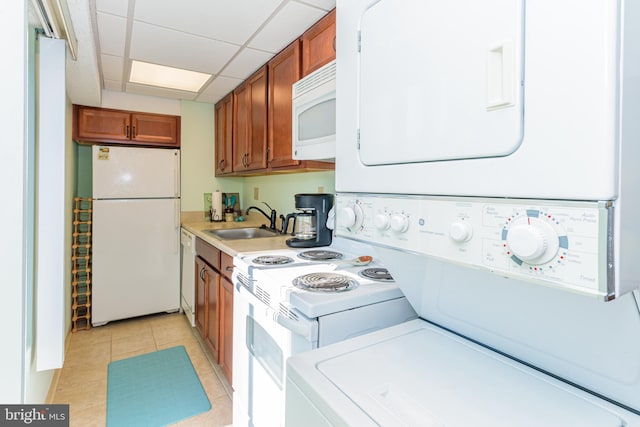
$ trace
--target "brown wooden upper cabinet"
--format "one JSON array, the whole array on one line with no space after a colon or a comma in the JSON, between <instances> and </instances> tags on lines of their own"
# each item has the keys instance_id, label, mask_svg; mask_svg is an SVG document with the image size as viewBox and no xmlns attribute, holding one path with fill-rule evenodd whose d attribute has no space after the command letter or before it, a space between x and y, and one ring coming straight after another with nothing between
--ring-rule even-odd
<instances>
[{"instance_id":1,"label":"brown wooden upper cabinet","mask_svg":"<svg viewBox=\"0 0 640 427\"><path fill-rule=\"evenodd\" d=\"M300 41L296 40L271 60L268 64L269 87L268 102L268 149L268 163L270 167L274 168L299 165L299 161L292 159L292 84L300 79Z\"/></svg>"},{"instance_id":2,"label":"brown wooden upper cabinet","mask_svg":"<svg viewBox=\"0 0 640 427\"><path fill-rule=\"evenodd\" d=\"M233 129L233 172L244 171L251 171L266 169L267 127L267 65L266 64L233 91L234 124Z\"/></svg>"},{"instance_id":3,"label":"brown wooden upper cabinet","mask_svg":"<svg viewBox=\"0 0 640 427\"><path fill-rule=\"evenodd\" d=\"M233 172L232 162L233 144L233 94L231 93L215 104L215 136L216 142L215 146L216 158L215 175L218 176L228 174Z\"/></svg>"},{"instance_id":4,"label":"brown wooden upper cabinet","mask_svg":"<svg viewBox=\"0 0 640 427\"><path fill-rule=\"evenodd\" d=\"M256 175L272 173L334 169L334 163L315 161L300 161L292 159L292 85L305 75L335 59L335 24L336 14L334 9L310 28L298 39L285 48L232 92L218 102L215 107L215 176L229 175L238 176Z\"/></svg>"},{"instance_id":5,"label":"brown wooden upper cabinet","mask_svg":"<svg viewBox=\"0 0 640 427\"><path fill-rule=\"evenodd\" d=\"M292 85L300 79L300 40L296 40L268 62L268 74L269 78L268 93L268 169L273 172L304 169L313 170L334 169L334 164L325 162L293 160L292 155Z\"/></svg>"},{"instance_id":6,"label":"brown wooden upper cabinet","mask_svg":"<svg viewBox=\"0 0 640 427\"><path fill-rule=\"evenodd\" d=\"M74 105L73 110L73 140L83 143L106 143L145 146L164 146L174 148L180 148L180 117L176 116L126 111Z\"/></svg>"},{"instance_id":7,"label":"brown wooden upper cabinet","mask_svg":"<svg viewBox=\"0 0 640 427\"><path fill-rule=\"evenodd\" d=\"M304 33L300 38L302 45L302 72L301 77L305 76L326 64L336 58L336 10L335 8L326 15Z\"/></svg>"}]
</instances>

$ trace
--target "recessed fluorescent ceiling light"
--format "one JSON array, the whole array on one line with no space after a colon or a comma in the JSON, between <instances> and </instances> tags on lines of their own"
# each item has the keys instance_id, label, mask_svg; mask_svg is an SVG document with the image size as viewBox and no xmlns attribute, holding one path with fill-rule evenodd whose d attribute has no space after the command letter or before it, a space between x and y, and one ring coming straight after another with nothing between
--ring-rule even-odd
<instances>
[{"instance_id":1,"label":"recessed fluorescent ceiling light","mask_svg":"<svg viewBox=\"0 0 640 427\"><path fill-rule=\"evenodd\" d=\"M153 64L133 60L132 63L129 82L136 83L193 92L198 92L202 86L212 75L208 74Z\"/></svg>"}]
</instances>

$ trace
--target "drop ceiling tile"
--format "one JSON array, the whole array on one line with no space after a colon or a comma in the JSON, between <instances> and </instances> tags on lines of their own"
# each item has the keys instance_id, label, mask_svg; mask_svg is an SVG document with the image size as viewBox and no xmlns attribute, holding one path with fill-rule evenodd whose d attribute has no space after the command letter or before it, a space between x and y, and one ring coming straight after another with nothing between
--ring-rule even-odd
<instances>
[{"instance_id":1,"label":"drop ceiling tile","mask_svg":"<svg viewBox=\"0 0 640 427\"><path fill-rule=\"evenodd\" d=\"M128 6L129 0L96 0L96 10L99 12L103 12L124 17L127 17L128 13Z\"/></svg>"},{"instance_id":2,"label":"drop ceiling tile","mask_svg":"<svg viewBox=\"0 0 640 427\"><path fill-rule=\"evenodd\" d=\"M157 97L178 99L193 100L199 94L195 93L182 91L136 84L132 83L126 83L126 92L131 93Z\"/></svg>"},{"instance_id":3,"label":"drop ceiling tile","mask_svg":"<svg viewBox=\"0 0 640 427\"><path fill-rule=\"evenodd\" d=\"M274 16L260 32L249 42L248 46L254 48L276 53L285 47L323 16L327 13L323 11L297 2L290 2Z\"/></svg>"},{"instance_id":4,"label":"drop ceiling tile","mask_svg":"<svg viewBox=\"0 0 640 427\"><path fill-rule=\"evenodd\" d=\"M336 5L336 1L334 0L301 0L302 3L306 3L307 4L312 5L325 10L328 11L332 10Z\"/></svg>"},{"instance_id":5,"label":"drop ceiling tile","mask_svg":"<svg viewBox=\"0 0 640 427\"><path fill-rule=\"evenodd\" d=\"M248 48L244 48L240 52L220 73L222 76L238 78L239 79L245 79L261 66L273 57L273 53Z\"/></svg>"},{"instance_id":6,"label":"drop ceiling tile","mask_svg":"<svg viewBox=\"0 0 640 427\"><path fill-rule=\"evenodd\" d=\"M116 81L104 79L103 86L104 84L104 89L112 91L118 91L118 92L122 90L122 82L120 81Z\"/></svg>"},{"instance_id":7,"label":"drop ceiling tile","mask_svg":"<svg viewBox=\"0 0 640 427\"><path fill-rule=\"evenodd\" d=\"M206 37L241 45L245 43L251 35L255 33L263 22L274 12L282 0L244 0L222 1L200 0L136 0L134 19L157 25Z\"/></svg>"},{"instance_id":8,"label":"drop ceiling tile","mask_svg":"<svg viewBox=\"0 0 640 427\"><path fill-rule=\"evenodd\" d=\"M218 76L202 91L202 95L216 97L218 98L216 100L221 98L230 92L243 82L244 79L232 78L233 77Z\"/></svg>"},{"instance_id":9,"label":"drop ceiling tile","mask_svg":"<svg viewBox=\"0 0 640 427\"><path fill-rule=\"evenodd\" d=\"M125 51L126 29L127 22L125 18L98 12L97 17L98 33L100 41L100 53L118 56L123 56Z\"/></svg>"},{"instance_id":10,"label":"drop ceiling tile","mask_svg":"<svg viewBox=\"0 0 640 427\"><path fill-rule=\"evenodd\" d=\"M134 22L130 45L130 58L152 63L212 74L218 73L222 67L238 51L239 46L185 33L140 22Z\"/></svg>"},{"instance_id":11,"label":"drop ceiling tile","mask_svg":"<svg viewBox=\"0 0 640 427\"><path fill-rule=\"evenodd\" d=\"M123 73L124 57L116 56L101 54L101 62L103 74L103 79L108 80L117 81L121 83L123 79Z\"/></svg>"}]
</instances>

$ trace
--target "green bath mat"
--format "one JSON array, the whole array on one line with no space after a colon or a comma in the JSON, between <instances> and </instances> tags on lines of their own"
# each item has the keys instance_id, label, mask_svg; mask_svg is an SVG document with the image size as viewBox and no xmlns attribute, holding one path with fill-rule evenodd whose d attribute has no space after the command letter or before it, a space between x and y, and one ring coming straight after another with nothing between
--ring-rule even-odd
<instances>
[{"instance_id":1,"label":"green bath mat","mask_svg":"<svg viewBox=\"0 0 640 427\"><path fill-rule=\"evenodd\" d=\"M209 410L211 405L183 345L110 363L108 369L107 410L107 427L140 426L165 426Z\"/></svg>"}]
</instances>

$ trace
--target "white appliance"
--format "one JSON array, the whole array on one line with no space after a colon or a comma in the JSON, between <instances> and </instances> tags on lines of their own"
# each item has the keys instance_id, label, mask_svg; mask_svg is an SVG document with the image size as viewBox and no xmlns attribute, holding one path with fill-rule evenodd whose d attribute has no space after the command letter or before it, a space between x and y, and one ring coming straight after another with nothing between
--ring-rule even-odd
<instances>
[{"instance_id":1,"label":"white appliance","mask_svg":"<svg viewBox=\"0 0 640 427\"><path fill-rule=\"evenodd\" d=\"M234 286L233 419L234 426L253 426L258 427L282 425L284 421L285 363L289 356L327 345L416 318L415 312L394 282L378 280L386 277L384 267L375 262L367 266L332 265L330 260L318 261L299 258L313 253L324 259L337 252L345 260L362 254L367 246L337 238L330 247L312 248L308 250L286 250L241 254L235 257L233 279ZM315 284L326 280L331 274L337 274L339 278L354 288L337 292L304 290L295 286L293 282L305 276ZM361 276L365 269L374 275L372 280ZM282 264L275 263L275 258L288 260ZM261 264L264 259L270 264Z\"/></svg>"},{"instance_id":2,"label":"white appliance","mask_svg":"<svg viewBox=\"0 0 640 427\"><path fill-rule=\"evenodd\" d=\"M637 261L640 235L635 219L640 213L639 137L640 43L640 3L629 1L505 1L471 2L338 0L337 27L339 75L338 90L336 235L372 244L421 319L289 358L287 369L287 425L390 425L473 426L640 425L640 272ZM375 86L376 80L397 82L389 87Z\"/></svg>"},{"instance_id":3,"label":"white appliance","mask_svg":"<svg viewBox=\"0 0 640 427\"><path fill-rule=\"evenodd\" d=\"M301 79L292 85L292 159L303 160L335 161L336 143L336 61L334 60Z\"/></svg>"},{"instance_id":4,"label":"white appliance","mask_svg":"<svg viewBox=\"0 0 640 427\"><path fill-rule=\"evenodd\" d=\"M182 249L181 256L182 261L181 268L181 307L193 328L195 326L195 276L196 238L194 234L181 227L181 245Z\"/></svg>"},{"instance_id":5,"label":"white appliance","mask_svg":"<svg viewBox=\"0 0 640 427\"><path fill-rule=\"evenodd\" d=\"M92 149L93 207L92 302L92 325L97 326L116 320L165 311L177 311L180 307L180 155L179 150L104 146L94 145Z\"/></svg>"},{"instance_id":6,"label":"white appliance","mask_svg":"<svg viewBox=\"0 0 640 427\"><path fill-rule=\"evenodd\" d=\"M337 24L342 28L338 42L339 78L337 82L337 148L336 191L344 192L504 198L525 218L525 209L544 210L556 218L580 200L579 210L598 223L585 237L597 256L580 258L581 265L596 264L594 275L607 281L585 291L610 300L640 286L640 268L635 251L640 247L640 170L636 163L640 159L639 82L640 66L640 6L633 1L593 0L582 2L544 0L532 2L495 0L479 2L464 0L449 2L411 0L400 7L391 1L357 0L354 5L345 6ZM566 222L560 226L540 215L507 237L513 257L508 269L473 261L479 267L527 280L534 278L522 270L537 266L535 281L581 290L584 284L547 274L547 267L557 260L545 242L572 232ZM574 256L582 250L568 238L569 253ZM419 215L412 211L406 215L413 228Z\"/></svg>"}]
</instances>

